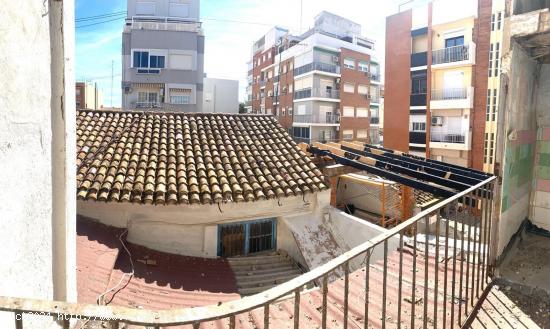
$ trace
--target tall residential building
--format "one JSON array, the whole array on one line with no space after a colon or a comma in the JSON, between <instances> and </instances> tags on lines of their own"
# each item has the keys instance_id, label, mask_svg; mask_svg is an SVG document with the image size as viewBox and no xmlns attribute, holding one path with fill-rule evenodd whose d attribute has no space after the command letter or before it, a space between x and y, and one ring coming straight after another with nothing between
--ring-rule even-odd
<instances>
[{"instance_id":1,"label":"tall residential building","mask_svg":"<svg viewBox=\"0 0 550 329\"><path fill-rule=\"evenodd\" d=\"M248 110L253 113L266 113L275 115L281 124L290 131L295 140L304 142L352 139L377 141L379 137L380 75L380 68L374 56L374 41L361 36L361 25L339 16L326 12L322 12L315 17L314 27L300 36L291 35L287 29L275 27L252 45L252 58L248 64Z\"/></svg>"},{"instance_id":2,"label":"tall residential building","mask_svg":"<svg viewBox=\"0 0 550 329\"><path fill-rule=\"evenodd\" d=\"M449 0L439 0L416 6L413 1L413 7L386 18L386 87L384 133L384 146L414 153L430 158L482 170L491 170L494 157L494 126L497 97L500 56L500 46L504 1L478 0L453 1Z\"/></svg>"},{"instance_id":3,"label":"tall residential building","mask_svg":"<svg viewBox=\"0 0 550 329\"><path fill-rule=\"evenodd\" d=\"M95 110L103 108L103 94L101 90L97 88L97 83L76 82L75 87L75 103L77 109L95 109Z\"/></svg>"},{"instance_id":4,"label":"tall residential building","mask_svg":"<svg viewBox=\"0 0 550 329\"><path fill-rule=\"evenodd\" d=\"M204 52L204 35L201 27L199 11L200 5L199 0L128 0L128 14L124 28L122 45L123 57L122 82L122 108L127 109L159 107L190 111L201 111L203 102Z\"/></svg>"}]
</instances>

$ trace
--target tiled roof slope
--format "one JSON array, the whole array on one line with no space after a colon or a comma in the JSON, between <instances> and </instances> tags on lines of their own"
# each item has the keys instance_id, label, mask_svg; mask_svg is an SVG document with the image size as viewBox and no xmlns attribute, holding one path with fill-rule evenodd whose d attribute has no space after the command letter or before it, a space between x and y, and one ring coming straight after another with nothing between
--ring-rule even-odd
<instances>
[{"instance_id":1,"label":"tiled roof slope","mask_svg":"<svg viewBox=\"0 0 550 329\"><path fill-rule=\"evenodd\" d=\"M81 110L77 112L77 193L79 199L90 200L155 204L208 204L223 201L251 201L291 196L326 189L321 173L272 116L189 113L129 112Z\"/></svg>"}]
</instances>

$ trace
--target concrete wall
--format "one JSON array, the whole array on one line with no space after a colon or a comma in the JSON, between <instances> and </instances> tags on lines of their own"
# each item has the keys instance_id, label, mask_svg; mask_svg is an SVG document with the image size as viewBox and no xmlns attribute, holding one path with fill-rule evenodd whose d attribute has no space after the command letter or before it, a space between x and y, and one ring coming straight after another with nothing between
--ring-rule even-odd
<instances>
[{"instance_id":1,"label":"concrete wall","mask_svg":"<svg viewBox=\"0 0 550 329\"><path fill-rule=\"evenodd\" d=\"M0 295L50 300L76 300L76 285L74 207L74 194L76 181L73 173L75 166L75 135L74 130L75 108L74 54L74 9L72 1L61 2L55 1L49 2L25 0L3 3L0 25L0 67L3 77L0 81L1 94L0 135L0 198L4 201L0 205L0 240L3 244L0 253ZM25 315L25 328L48 328L52 326L50 318L32 319ZM0 328L14 329L13 314L0 312Z\"/></svg>"},{"instance_id":2,"label":"concrete wall","mask_svg":"<svg viewBox=\"0 0 550 329\"><path fill-rule=\"evenodd\" d=\"M124 203L111 203L88 201L78 201L78 214L111 226L128 228L128 241L160 251L200 257L216 257L217 245L217 224L244 221L267 218L276 218L280 220L299 214L310 214L323 204L328 204L330 191L324 191L319 193L306 195L304 199L300 196L281 199L280 207L277 200L268 200L249 203L231 203L216 205L175 205L159 206ZM291 249L288 254L293 254Z\"/></svg>"},{"instance_id":3,"label":"concrete wall","mask_svg":"<svg viewBox=\"0 0 550 329\"><path fill-rule=\"evenodd\" d=\"M203 101L203 112L218 113L238 113L239 108L238 95L239 84L238 80L234 80L210 78L204 78Z\"/></svg>"},{"instance_id":4,"label":"concrete wall","mask_svg":"<svg viewBox=\"0 0 550 329\"><path fill-rule=\"evenodd\" d=\"M535 152L534 175L533 189L531 203L530 218L534 224L547 230L550 230L550 64L541 65L537 98L537 138Z\"/></svg>"},{"instance_id":5,"label":"concrete wall","mask_svg":"<svg viewBox=\"0 0 550 329\"><path fill-rule=\"evenodd\" d=\"M512 236L518 229L522 221L528 217L529 207L529 202L532 186L533 169L536 138L536 105L534 96L540 83L537 79L539 67L518 44L514 44L503 67L506 83L501 85L501 99L499 111L503 111L503 129L499 133L504 151L502 155L502 180L500 206L500 212L497 255L500 255Z\"/></svg>"}]
</instances>

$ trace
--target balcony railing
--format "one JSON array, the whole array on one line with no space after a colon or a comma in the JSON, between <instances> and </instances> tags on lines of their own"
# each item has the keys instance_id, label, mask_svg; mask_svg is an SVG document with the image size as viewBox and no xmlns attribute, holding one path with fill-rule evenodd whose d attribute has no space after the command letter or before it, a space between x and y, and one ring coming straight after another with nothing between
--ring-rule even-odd
<instances>
[{"instance_id":1,"label":"balcony railing","mask_svg":"<svg viewBox=\"0 0 550 329\"><path fill-rule=\"evenodd\" d=\"M321 62L314 62L310 63L294 69L294 76L296 76L304 74L313 71L320 71L338 74L340 73L340 67L334 64L330 64Z\"/></svg>"},{"instance_id":2,"label":"balcony railing","mask_svg":"<svg viewBox=\"0 0 550 329\"><path fill-rule=\"evenodd\" d=\"M296 115L296 113L293 117L293 121L299 123L317 123L332 124L336 124L340 122L340 118L339 114L327 113L325 114L327 115L315 115L311 114L301 115Z\"/></svg>"},{"instance_id":3,"label":"balcony railing","mask_svg":"<svg viewBox=\"0 0 550 329\"><path fill-rule=\"evenodd\" d=\"M481 298L491 279L495 256L492 247L492 212L495 177L490 177L438 203L339 256L298 277L255 295L240 299L208 306L158 311L111 306L103 306L7 297L0 297L0 310L13 313L15 328L24 328L31 317L34 322L39 317L46 321L56 320L65 329L70 328L70 318L93 322L103 318L110 328L120 328L130 324L156 328L187 325L197 328L209 325L216 320L215 326L234 329L239 317L248 318L259 317L266 329L279 327L283 318L271 315L283 309L280 299L290 296L285 306L294 314L286 318L285 327L306 328L312 319L309 310L318 310L319 314L314 317L321 328L347 327L348 321L359 327L405 326L409 328L446 326L461 327ZM364 268L361 280L350 269L354 262ZM303 293L313 295L301 298L304 288L318 284L320 289ZM375 264L371 257L376 250L383 259ZM333 276L342 278L336 283L328 281ZM413 278L403 284L404 276ZM395 268L395 275L387 273Z\"/></svg>"},{"instance_id":4,"label":"balcony railing","mask_svg":"<svg viewBox=\"0 0 550 329\"><path fill-rule=\"evenodd\" d=\"M468 95L468 88L448 88L446 89L442 89L432 90L431 96L431 100L462 100L467 99Z\"/></svg>"},{"instance_id":5,"label":"balcony railing","mask_svg":"<svg viewBox=\"0 0 550 329\"><path fill-rule=\"evenodd\" d=\"M132 104L134 104L135 108L161 108L163 104L159 102L136 102Z\"/></svg>"},{"instance_id":6,"label":"balcony railing","mask_svg":"<svg viewBox=\"0 0 550 329\"><path fill-rule=\"evenodd\" d=\"M126 20L125 32L128 32L133 29L136 30L154 30L177 31L193 32L202 33L202 23L194 21L187 21L180 19L172 17L146 16L135 16L131 18Z\"/></svg>"},{"instance_id":7,"label":"balcony railing","mask_svg":"<svg viewBox=\"0 0 550 329\"><path fill-rule=\"evenodd\" d=\"M427 52L420 52L418 53L411 54L411 67L427 66Z\"/></svg>"},{"instance_id":8,"label":"balcony railing","mask_svg":"<svg viewBox=\"0 0 550 329\"><path fill-rule=\"evenodd\" d=\"M432 130L430 134L430 141L432 142L449 143L453 143L464 144L466 140L466 132L462 132L442 131L434 131Z\"/></svg>"},{"instance_id":9,"label":"balcony railing","mask_svg":"<svg viewBox=\"0 0 550 329\"><path fill-rule=\"evenodd\" d=\"M427 94L425 93L419 93L415 94L411 94L410 97L410 106L426 106L427 104Z\"/></svg>"},{"instance_id":10,"label":"balcony railing","mask_svg":"<svg viewBox=\"0 0 550 329\"><path fill-rule=\"evenodd\" d=\"M370 123L373 124L379 124L380 122L380 118L378 117L371 117L370 119Z\"/></svg>"},{"instance_id":11,"label":"balcony railing","mask_svg":"<svg viewBox=\"0 0 550 329\"><path fill-rule=\"evenodd\" d=\"M380 103L380 96L376 94L372 94L374 95L367 95L367 97L370 101L372 103Z\"/></svg>"},{"instance_id":12,"label":"balcony railing","mask_svg":"<svg viewBox=\"0 0 550 329\"><path fill-rule=\"evenodd\" d=\"M455 46L437 50L432 51L432 65L465 61L470 60L470 56L469 45L458 45L460 46Z\"/></svg>"},{"instance_id":13,"label":"balcony railing","mask_svg":"<svg viewBox=\"0 0 550 329\"><path fill-rule=\"evenodd\" d=\"M371 81L380 82L380 74L374 73L370 73L369 76L370 74L370 79Z\"/></svg>"},{"instance_id":14,"label":"balcony railing","mask_svg":"<svg viewBox=\"0 0 550 329\"><path fill-rule=\"evenodd\" d=\"M409 131L409 143L418 144L426 144L426 132L424 131Z\"/></svg>"},{"instance_id":15,"label":"balcony railing","mask_svg":"<svg viewBox=\"0 0 550 329\"><path fill-rule=\"evenodd\" d=\"M294 99L300 99L314 97L326 98L337 99L339 98L339 91L335 90L329 90L317 88L305 88L307 89L296 90L294 93Z\"/></svg>"}]
</instances>

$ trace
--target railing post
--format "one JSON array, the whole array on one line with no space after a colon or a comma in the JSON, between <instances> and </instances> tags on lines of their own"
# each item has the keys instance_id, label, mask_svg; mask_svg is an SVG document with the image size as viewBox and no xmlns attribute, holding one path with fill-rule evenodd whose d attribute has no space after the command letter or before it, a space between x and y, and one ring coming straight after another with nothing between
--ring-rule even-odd
<instances>
[{"instance_id":1,"label":"railing post","mask_svg":"<svg viewBox=\"0 0 550 329\"><path fill-rule=\"evenodd\" d=\"M366 252L365 269L365 305L364 309L365 317L364 328L367 329L370 327L368 325L369 321L369 290L370 282L369 284L370 266L370 261L371 251L369 248Z\"/></svg>"},{"instance_id":2,"label":"railing post","mask_svg":"<svg viewBox=\"0 0 550 329\"><path fill-rule=\"evenodd\" d=\"M402 291L403 283L402 285L403 269L403 231L400 232L399 251L399 272L398 293L398 313L397 324L398 328L401 328L401 309Z\"/></svg>"},{"instance_id":3,"label":"railing post","mask_svg":"<svg viewBox=\"0 0 550 329\"><path fill-rule=\"evenodd\" d=\"M347 329L348 325L348 306L349 286L349 261L345 261L347 262L344 265L344 318L343 325L344 329Z\"/></svg>"},{"instance_id":4,"label":"railing post","mask_svg":"<svg viewBox=\"0 0 550 329\"><path fill-rule=\"evenodd\" d=\"M413 239L413 275L412 282L411 305L411 328L415 328L414 323L415 325L415 316L416 294L416 271L417 251L417 236L418 224L417 226L418 221L417 220L414 224Z\"/></svg>"},{"instance_id":5,"label":"railing post","mask_svg":"<svg viewBox=\"0 0 550 329\"><path fill-rule=\"evenodd\" d=\"M323 276L322 298L322 329L326 329L327 327L327 312L328 312L327 308L327 304L328 284L328 275L326 272Z\"/></svg>"},{"instance_id":6,"label":"railing post","mask_svg":"<svg viewBox=\"0 0 550 329\"><path fill-rule=\"evenodd\" d=\"M294 297L295 302L294 307L294 329L298 329L299 328L300 308L300 288L299 288L295 290Z\"/></svg>"},{"instance_id":7,"label":"railing post","mask_svg":"<svg viewBox=\"0 0 550 329\"><path fill-rule=\"evenodd\" d=\"M448 250L449 246L448 242L449 236L449 228L450 212L449 210L450 208L448 204L445 208L445 240L444 263L444 281L443 304L443 328L446 328L447 303L447 288L448 272L447 274L448 268ZM453 301L451 299L451 306Z\"/></svg>"},{"instance_id":8,"label":"railing post","mask_svg":"<svg viewBox=\"0 0 550 329\"><path fill-rule=\"evenodd\" d=\"M428 324L427 318L428 316L428 291L429 269L429 248L428 237L430 230L430 218L428 214L424 219L425 221L425 230L426 228L424 242L425 246L424 265L424 301L423 328L426 329Z\"/></svg>"},{"instance_id":9,"label":"railing post","mask_svg":"<svg viewBox=\"0 0 550 329\"><path fill-rule=\"evenodd\" d=\"M229 319L229 328L231 329L235 329L235 315L231 315Z\"/></svg>"},{"instance_id":10,"label":"railing post","mask_svg":"<svg viewBox=\"0 0 550 329\"><path fill-rule=\"evenodd\" d=\"M438 303L438 283L439 275L438 277L439 271L439 246L440 224L440 216L439 212L436 215L436 220L435 237L436 241L435 254L435 262L434 260L435 265L434 280L435 285L434 290L434 328L437 328L437 322L438 318L437 313L438 307L437 303Z\"/></svg>"},{"instance_id":11,"label":"railing post","mask_svg":"<svg viewBox=\"0 0 550 329\"><path fill-rule=\"evenodd\" d=\"M270 306L268 302L267 304L264 305L264 329L269 329L269 315L270 311L269 310Z\"/></svg>"},{"instance_id":12,"label":"railing post","mask_svg":"<svg viewBox=\"0 0 550 329\"><path fill-rule=\"evenodd\" d=\"M384 249L384 255L383 276L383 285L382 306L382 329L385 329L386 325L386 309L387 287L387 276L388 254L388 239L386 239L385 238L383 247Z\"/></svg>"}]
</instances>

